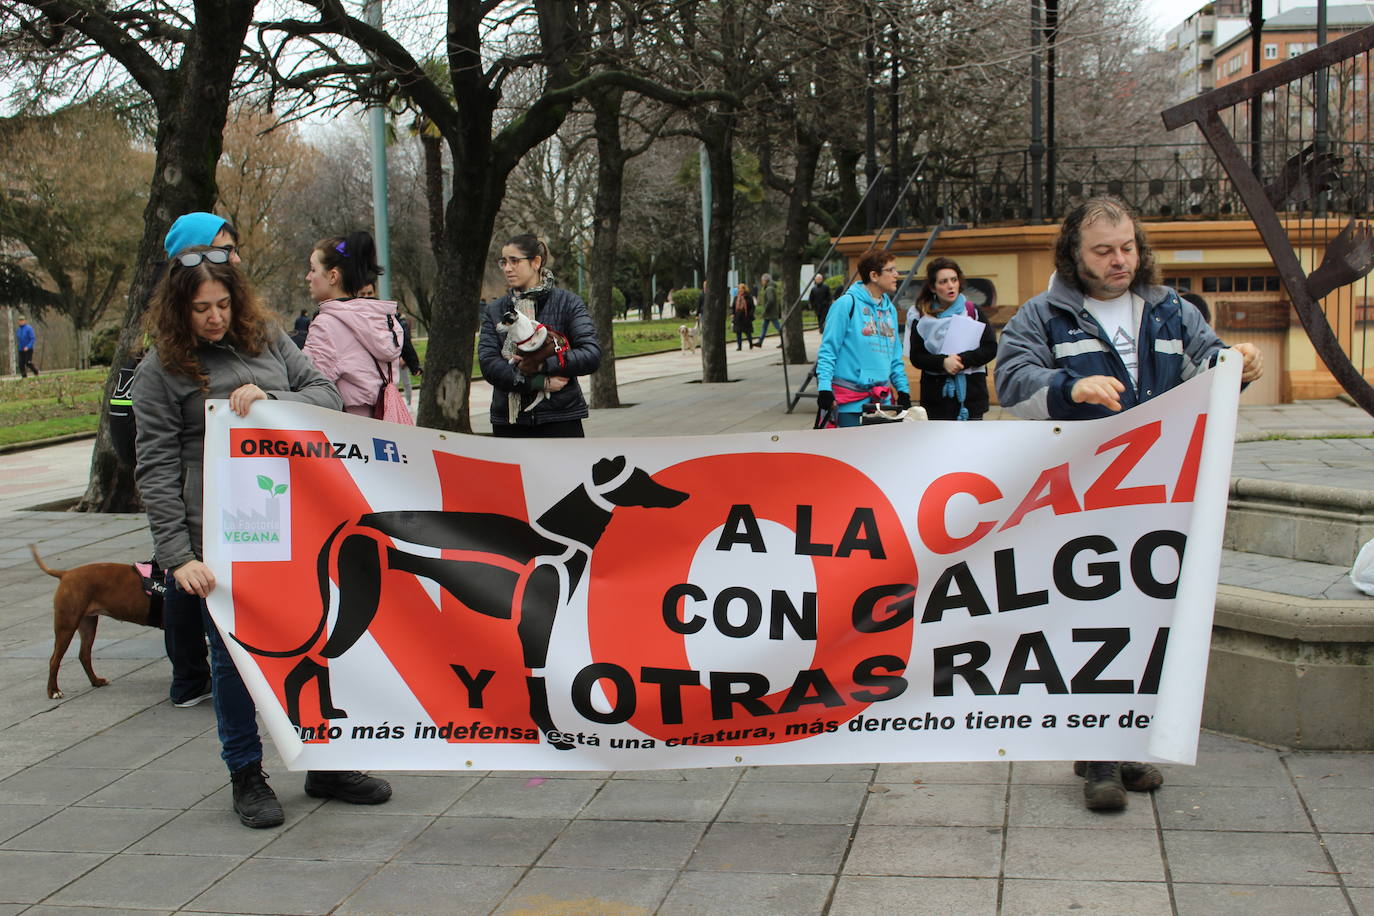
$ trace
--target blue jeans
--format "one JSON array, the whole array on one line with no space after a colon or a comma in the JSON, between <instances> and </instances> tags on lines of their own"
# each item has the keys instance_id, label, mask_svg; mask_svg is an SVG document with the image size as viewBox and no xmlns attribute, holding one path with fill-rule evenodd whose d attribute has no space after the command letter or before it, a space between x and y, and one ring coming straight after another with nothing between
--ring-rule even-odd
<instances>
[{"instance_id":1,"label":"blue jeans","mask_svg":"<svg viewBox=\"0 0 1374 916\"><path fill-rule=\"evenodd\" d=\"M760 338L758 340L758 345L761 346L766 336L769 324L771 324L776 328L780 337L782 331L780 323L778 319L774 319L764 318L763 320Z\"/></svg>"},{"instance_id":2,"label":"blue jeans","mask_svg":"<svg viewBox=\"0 0 1374 916\"><path fill-rule=\"evenodd\" d=\"M262 759L262 746L257 727L255 706L223 642L220 632L211 619L204 600L179 590L172 575L167 573L166 613L200 613L205 633L208 638L213 700L221 746L221 755L230 773Z\"/></svg>"}]
</instances>

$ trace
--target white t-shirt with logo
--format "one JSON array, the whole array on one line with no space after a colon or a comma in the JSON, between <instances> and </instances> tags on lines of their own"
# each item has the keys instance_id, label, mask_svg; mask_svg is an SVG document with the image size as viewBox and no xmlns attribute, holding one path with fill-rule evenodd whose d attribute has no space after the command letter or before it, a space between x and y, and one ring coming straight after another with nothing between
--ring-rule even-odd
<instances>
[{"instance_id":1,"label":"white t-shirt with logo","mask_svg":"<svg viewBox=\"0 0 1374 916\"><path fill-rule=\"evenodd\" d=\"M1110 300L1100 300L1085 296L1084 303L1086 309L1100 325L1128 370L1133 385L1138 383L1138 362L1137 341L1138 329L1136 325L1131 293L1127 291L1120 296Z\"/></svg>"}]
</instances>

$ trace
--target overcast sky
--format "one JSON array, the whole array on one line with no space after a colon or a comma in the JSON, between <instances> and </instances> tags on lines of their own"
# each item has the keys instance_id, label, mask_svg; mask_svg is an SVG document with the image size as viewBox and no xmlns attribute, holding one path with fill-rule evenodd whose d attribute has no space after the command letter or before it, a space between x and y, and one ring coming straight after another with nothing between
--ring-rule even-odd
<instances>
[{"instance_id":1,"label":"overcast sky","mask_svg":"<svg viewBox=\"0 0 1374 916\"><path fill-rule=\"evenodd\" d=\"M1147 15L1156 22L1161 33L1174 26L1205 5L1205 0L1143 0L1142 5ZM1307 6L1315 6L1315 0L1264 0L1263 13L1267 18L1283 10ZM1329 0L1328 6L1336 5L1343 0Z\"/></svg>"}]
</instances>

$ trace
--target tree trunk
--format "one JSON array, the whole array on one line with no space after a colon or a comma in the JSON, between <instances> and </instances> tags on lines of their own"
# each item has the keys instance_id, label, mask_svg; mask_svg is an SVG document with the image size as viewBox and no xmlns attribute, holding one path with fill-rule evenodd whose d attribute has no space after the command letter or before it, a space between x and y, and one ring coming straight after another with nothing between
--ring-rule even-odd
<instances>
[{"instance_id":1,"label":"tree trunk","mask_svg":"<svg viewBox=\"0 0 1374 916\"><path fill-rule=\"evenodd\" d=\"M800 301L800 273L810 227L810 198L822 144L818 138L798 128L796 132L796 164L792 190L789 196L783 244L779 255L782 267L783 308L793 308L784 323L783 334L785 361L789 364L802 364L808 361L805 348L802 325L805 303Z\"/></svg>"},{"instance_id":2,"label":"tree trunk","mask_svg":"<svg viewBox=\"0 0 1374 916\"><path fill-rule=\"evenodd\" d=\"M483 3L453 0L449 5L448 64L458 116L444 119L443 133L453 165L453 186L445 211L444 243L426 360L426 384L422 386L418 422L421 426L470 433L472 428L468 401L476 337L480 323L478 304L497 214L504 198L509 175L524 154L555 133L571 109L572 99L544 107L537 103L497 134L493 133L494 112L501 95L487 83L481 58ZM546 0L535 4L540 21L540 33L550 73L547 89L556 90L574 80L568 60L577 36L568 18L572 6Z\"/></svg>"},{"instance_id":3,"label":"tree trunk","mask_svg":"<svg viewBox=\"0 0 1374 916\"><path fill-rule=\"evenodd\" d=\"M593 241L590 258L589 308L592 319L597 328L602 355L599 367L591 376L591 408L612 408L620 406L616 377L613 326L614 310L612 295L622 211L622 195L625 161L619 123L623 90L612 87L596 93L589 99L593 108L598 157L598 175L594 206Z\"/></svg>"},{"instance_id":4,"label":"tree trunk","mask_svg":"<svg viewBox=\"0 0 1374 916\"><path fill-rule=\"evenodd\" d=\"M115 457L109 434L108 404L121 365L142 348L141 317L165 256L162 240L174 219L187 212L211 210L217 195L215 176L229 101L229 90L255 3L197 4L197 20L179 69L168 74L165 92L153 98L158 114L155 167L144 214L145 227L131 279L128 303L110 371L105 386L98 434L93 448L89 485L77 507L77 511L130 512L142 509L130 468L122 466Z\"/></svg>"},{"instance_id":5,"label":"tree trunk","mask_svg":"<svg viewBox=\"0 0 1374 916\"><path fill-rule=\"evenodd\" d=\"M418 425L470 434L472 427L468 402L476 339L480 324L479 299L495 221L504 193L504 176L494 177L489 169L455 169L453 194L447 205L443 255L439 260L439 275L426 358L426 384L421 387Z\"/></svg>"},{"instance_id":6,"label":"tree trunk","mask_svg":"<svg viewBox=\"0 0 1374 916\"><path fill-rule=\"evenodd\" d=\"M436 134L422 130L419 136L422 149L424 165L425 193L431 250L437 259L445 253L444 236L444 212L442 158L442 138ZM416 296L416 306L427 328L432 324L431 296Z\"/></svg>"},{"instance_id":7,"label":"tree trunk","mask_svg":"<svg viewBox=\"0 0 1374 916\"><path fill-rule=\"evenodd\" d=\"M839 187L839 202L840 212L836 214L837 225L842 225L858 207L862 196L859 190L858 179L858 164L863 155L863 150L837 146L832 143L832 153L834 157ZM862 226L851 226L850 231L862 231Z\"/></svg>"},{"instance_id":8,"label":"tree trunk","mask_svg":"<svg viewBox=\"0 0 1374 916\"><path fill-rule=\"evenodd\" d=\"M734 291L727 287L731 245L733 240L734 198L734 173L732 156L733 130L725 116L715 114L710 116L702 131L711 169L710 183L712 199L708 257L706 267L707 289L703 291L701 303L701 331L703 382L725 382L729 380L726 353L726 321Z\"/></svg>"}]
</instances>

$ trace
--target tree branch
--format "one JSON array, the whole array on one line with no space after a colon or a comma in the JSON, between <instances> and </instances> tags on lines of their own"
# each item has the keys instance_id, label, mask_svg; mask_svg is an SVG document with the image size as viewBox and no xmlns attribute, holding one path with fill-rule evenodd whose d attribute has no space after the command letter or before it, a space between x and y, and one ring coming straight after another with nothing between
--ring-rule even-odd
<instances>
[{"instance_id":1,"label":"tree branch","mask_svg":"<svg viewBox=\"0 0 1374 916\"><path fill-rule=\"evenodd\" d=\"M41 12L54 22L74 28L100 47L126 69L134 80L159 104L163 104L169 89L169 75L145 49L123 31L105 14L90 6L71 0L14 0L19 3Z\"/></svg>"}]
</instances>

